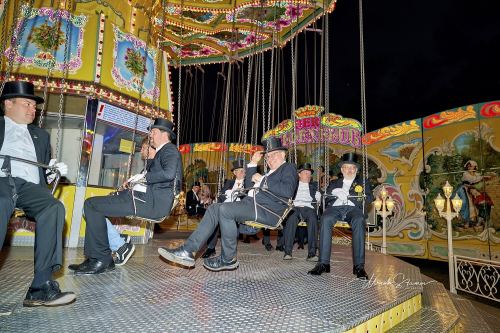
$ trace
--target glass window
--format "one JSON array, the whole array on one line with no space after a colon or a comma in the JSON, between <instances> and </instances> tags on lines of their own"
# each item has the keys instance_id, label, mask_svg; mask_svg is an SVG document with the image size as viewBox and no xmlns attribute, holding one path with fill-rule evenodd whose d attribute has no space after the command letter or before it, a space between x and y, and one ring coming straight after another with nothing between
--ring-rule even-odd
<instances>
[{"instance_id":1,"label":"glass window","mask_svg":"<svg viewBox=\"0 0 500 333\"><path fill-rule=\"evenodd\" d=\"M42 126L50 135L52 151L52 157L68 165L68 174L61 179L61 183L75 183L76 181L81 152L81 147L82 129L84 125L84 121L83 117L77 116L63 116L61 119L60 133L58 130L58 115L49 112L44 119ZM33 123L38 125L38 119ZM57 144L59 144L59 149L55 149ZM59 156L55 156L57 152Z\"/></svg>"},{"instance_id":2,"label":"glass window","mask_svg":"<svg viewBox=\"0 0 500 333\"><path fill-rule=\"evenodd\" d=\"M141 159L140 153L141 143L146 134L138 132L135 133L135 144L133 144L134 131L114 125L98 121L96 125L95 135L93 144L89 175L88 185L117 188L126 180L129 163L130 151L134 151L131 168L131 175L139 173L144 167L144 163Z\"/></svg>"}]
</instances>

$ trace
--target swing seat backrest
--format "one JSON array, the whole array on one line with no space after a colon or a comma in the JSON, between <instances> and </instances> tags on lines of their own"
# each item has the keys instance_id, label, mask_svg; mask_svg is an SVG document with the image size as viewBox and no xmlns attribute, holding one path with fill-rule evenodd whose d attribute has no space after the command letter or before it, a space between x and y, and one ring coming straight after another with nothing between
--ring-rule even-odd
<instances>
[{"instance_id":1,"label":"swing seat backrest","mask_svg":"<svg viewBox=\"0 0 500 333\"><path fill-rule=\"evenodd\" d=\"M274 194L267 189L263 188L250 188L239 190L238 192L247 194L251 190L255 190L255 194L253 198L256 219L252 221L247 221L239 222L256 229L261 229L259 228L274 230L282 230L282 224L290 212L293 208L293 201L291 198L286 200ZM284 211L280 214L276 213L265 207L257 203L255 199L255 195L257 194L257 191L263 191L269 194L280 201L286 206ZM277 221L273 224L268 224L262 223L258 221L258 212L257 208L260 208L277 217Z\"/></svg>"}]
</instances>

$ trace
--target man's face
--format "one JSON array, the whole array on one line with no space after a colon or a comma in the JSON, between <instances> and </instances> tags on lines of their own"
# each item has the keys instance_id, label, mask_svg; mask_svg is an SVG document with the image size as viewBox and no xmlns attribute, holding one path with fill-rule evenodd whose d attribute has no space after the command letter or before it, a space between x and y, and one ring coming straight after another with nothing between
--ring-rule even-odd
<instances>
[{"instance_id":1,"label":"man's face","mask_svg":"<svg viewBox=\"0 0 500 333\"><path fill-rule=\"evenodd\" d=\"M5 115L12 119L15 122L19 124L31 124L35 118L36 112L36 103L34 100L23 98L14 98L5 100L4 110L5 108Z\"/></svg>"},{"instance_id":2,"label":"man's face","mask_svg":"<svg viewBox=\"0 0 500 333\"><path fill-rule=\"evenodd\" d=\"M245 175L245 169L243 168L237 168L239 169L235 169L233 172L236 178L237 179L239 180L244 179Z\"/></svg>"},{"instance_id":3,"label":"man's face","mask_svg":"<svg viewBox=\"0 0 500 333\"><path fill-rule=\"evenodd\" d=\"M356 165L347 163L342 165L341 170L342 173L344 178L349 180L355 178L357 172L357 168Z\"/></svg>"},{"instance_id":4,"label":"man's face","mask_svg":"<svg viewBox=\"0 0 500 333\"><path fill-rule=\"evenodd\" d=\"M151 140L151 144L156 148L160 146L168 141L168 135L166 132L162 132L161 130L157 128L153 128L151 131L150 136Z\"/></svg>"},{"instance_id":5,"label":"man's face","mask_svg":"<svg viewBox=\"0 0 500 333\"><path fill-rule=\"evenodd\" d=\"M298 174L299 178L299 181L303 182L308 183L311 181L312 175L311 171L307 170L303 170Z\"/></svg>"},{"instance_id":6,"label":"man's face","mask_svg":"<svg viewBox=\"0 0 500 333\"><path fill-rule=\"evenodd\" d=\"M192 188L193 192L198 193L200 190L200 186L193 186Z\"/></svg>"},{"instance_id":7,"label":"man's face","mask_svg":"<svg viewBox=\"0 0 500 333\"><path fill-rule=\"evenodd\" d=\"M285 161L285 157L286 155L284 151L280 150L276 150L266 154L266 160L268 165L271 170L275 170L276 169Z\"/></svg>"}]
</instances>

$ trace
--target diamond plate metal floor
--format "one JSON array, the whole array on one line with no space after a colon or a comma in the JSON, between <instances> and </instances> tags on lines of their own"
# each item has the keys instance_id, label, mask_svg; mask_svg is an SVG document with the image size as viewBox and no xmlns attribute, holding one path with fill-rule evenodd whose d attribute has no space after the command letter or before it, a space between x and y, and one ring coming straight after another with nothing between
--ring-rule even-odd
<instances>
[{"instance_id":1,"label":"diamond plate metal floor","mask_svg":"<svg viewBox=\"0 0 500 333\"><path fill-rule=\"evenodd\" d=\"M306 274L315 264L305 260L307 250L296 250L292 261L282 261L283 252L266 252L261 244L239 244L240 268L234 271L214 273L204 269L200 259L194 269L185 269L169 265L161 260L157 253L158 246L177 246L178 240L154 240L146 245L138 245L136 252L127 264L112 272L95 276L75 276L66 269L58 279L62 289L77 292L77 301L69 306L53 308L22 308L22 301L32 277L32 248L11 247L0 259L0 332L97 332L264 332L343 332L422 292L421 277L418 268L390 256L368 252L366 270L372 278L368 281L358 281L352 274L351 248L334 244L332 259L332 273L319 276L311 276ZM65 265L83 260L82 249L65 249Z\"/></svg>"}]
</instances>

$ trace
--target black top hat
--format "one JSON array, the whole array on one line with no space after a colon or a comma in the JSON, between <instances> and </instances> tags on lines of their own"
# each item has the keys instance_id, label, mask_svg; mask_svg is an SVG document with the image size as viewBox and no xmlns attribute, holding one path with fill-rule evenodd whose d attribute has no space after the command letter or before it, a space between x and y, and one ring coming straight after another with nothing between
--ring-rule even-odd
<instances>
[{"instance_id":1,"label":"black top hat","mask_svg":"<svg viewBox=\"0 0 500 333\"><path fill-rule=\"evenodd\" d=\"M307 170L311 172L312 175L314 172L310 163L305 163L301 165L300 165L298 169L298 173L300 173L302 171Z\"/></svg>"},{"instance_id":2,"label":"black top hat","mask_svg":"<svg viewBox=\"0 0 500 333\"><path fill-rule=\"evenodd\" d=\"M168 119L160 118L156 118L154 121L153 125L149 126L148 130L154 129L152 128L157 128L161 130L166 131L170 134L170 138L171 140L175 140L176 139L176 135L173 130L174 124L170 121Z\"/></svg>"},{"instance_id":3,"label":"black top hat","mask_svg":"<svg viewBox=\"0 0 500 333\"><path fill-rule=\"evenodd\" d=\"M13 98L24 98L34 100L37 104L44 103L44 98L34 95L34 86L31 82L23 81L9 81L5 83L4 88L0 97L0 101Z\"/></svg>"},{"instance_id":4,"label":"black top hat","mask_svg":"<svg viewBox=\"0 0 500 333\"><path fill-rule=\"evenodd\" d=\"M232 165L233 164L231 171L233 171L237 169L243 168L245 167L244 162L243 160L239 159L232 161Z\"/></svg>"},{"instance_id":5,"label":"black top hat","mask_svg":"<svg viewBox=\"0 0 500 333\"><path fill-rule=\"evenodd\" d=\"M270 137L267 139L262 141L262 143L265 147L265 152L267 153L278 150L282 150L286 151L289 149L288 148L283 146L281 140L281 139L274 137Z\"/></svg>"},{"instance_id":6,"label":"black top hat","mask_svg":"<svg viewBox=\"0 0 500 333\"><path fill-rule=\"evenodd\" d=\"M197 186L201 186L201 183L199 181L195 181L192 186L192 187Z\"/></svg>"},{"instance_id":7,"label":"black top hat","mask_svg":"<svg viewBox=\"0 0 500 333\"><path fill-rule=\"evenodd\" d=\"M359 170L360 168L360 166L358 162L358 155L354 152L349 152L344 154L343 154L340 161L339 160L338 166L341 167L345 164L350 164L355 165Z\"/></svg>"}]
</instances>

